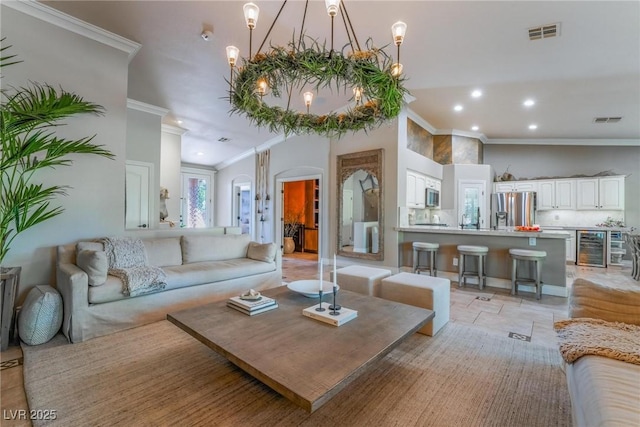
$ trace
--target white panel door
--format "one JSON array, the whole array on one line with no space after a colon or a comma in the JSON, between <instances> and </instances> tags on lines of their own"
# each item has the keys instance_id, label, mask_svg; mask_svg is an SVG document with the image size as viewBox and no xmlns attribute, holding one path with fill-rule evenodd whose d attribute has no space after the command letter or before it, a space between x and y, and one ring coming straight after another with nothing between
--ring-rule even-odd
<instances>
[{"instance_id":1,"label":"white panel door","mask_svg":"<svg viewBox=\"0 0 640 427\"><path fill-rule=\"evenodd\" d=\"M149 191L153 165L140 162L131 163L127 162L126 166L125 195L125 223L126 229L148 228L150 220L149 213Z\"/></svg>"}]
</instances>

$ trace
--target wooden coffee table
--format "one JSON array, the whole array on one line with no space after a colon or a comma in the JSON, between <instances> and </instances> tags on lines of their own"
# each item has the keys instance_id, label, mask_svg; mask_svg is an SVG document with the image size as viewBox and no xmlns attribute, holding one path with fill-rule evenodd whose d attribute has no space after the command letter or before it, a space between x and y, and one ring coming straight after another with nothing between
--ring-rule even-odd
<instances>
[{"instance_id":1,"label":"wooden coffee table","mask_svg":"<svg viewBox=\"0 0 640 427\"><path fill-rule=\"evenodd\" d=\"M248 316L226 306L226 300L169 314L167 319L257 379L309 412L315 411L361 374L372 364L384 356L434 317L433 311L355 293L343 290L339 291L338 304L358 311L358 317L338 327L302 316L302 309L316 304L318 300L305 297L284 287L266 290L262 294L275 298L279 304L279 308L254 316ZM332 296L327 296L323 300L328 302Z\"/></svg>"}]
</instances>

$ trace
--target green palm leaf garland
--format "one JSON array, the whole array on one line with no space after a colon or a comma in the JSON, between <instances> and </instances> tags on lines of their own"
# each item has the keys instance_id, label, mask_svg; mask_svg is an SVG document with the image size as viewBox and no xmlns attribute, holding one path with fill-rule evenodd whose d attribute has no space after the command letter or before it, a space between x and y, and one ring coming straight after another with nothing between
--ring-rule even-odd
<instances>
[{"instance_id":1,"label":"green palm leaf garland","mask_svg":"<svg viewBox=\"0 0 640 427\"><path fill-rule=\"evenodd\" d=\"M250 60L243 59L243 64L234 80L231 93L232 113L243 114L258 127L267 127L271 132L294 133L314 133L329 137L339 137L349 131L371 130L399 114L407 91L403 86L404 77L392 75L393 60L382 50L371 47L371 40L367 42L368 50L352 52L346 55L340 52L328 50L325 46L321 46L314 40L311 47L291 41L287 47L271 47L270 52L257 54ZM273 96L278 97L290 92L293 87L302 87L308 84L316 89L347 90L358 86L369 100L343 112L333 112L324 115L308 114L276 106L268 106L256 92L258 81L262 79L266 81Z\"/></svg>"},{"instance_id":2,"label":"green palm leaf garland","mask_svg":"<svg viewBox=\"0 0 640 427\"><path fill-rule=\"evenodd\" d=\"M55 128L62 125L62 121L70 117L81 114L103 114L104 110L101 106L84 100L79 96L61 89L56 89L46 84L32 83L28 86L1 90L0 118L0 266L17 235L29 228L48 220L62 213L65 209L52 203L70 187L62 185L48 186L42 183L33 182L37 171L46 168L54 168L58 166L71 166L73 162L68 156L72 154L91 154L113 159L114 155L102 146L91 143L95 136L73 140L55 137ZM19 63L15 59L17 55L5 55L9 46L1 46L0 51L0 68Z\"/></svg>"}]
</instances>

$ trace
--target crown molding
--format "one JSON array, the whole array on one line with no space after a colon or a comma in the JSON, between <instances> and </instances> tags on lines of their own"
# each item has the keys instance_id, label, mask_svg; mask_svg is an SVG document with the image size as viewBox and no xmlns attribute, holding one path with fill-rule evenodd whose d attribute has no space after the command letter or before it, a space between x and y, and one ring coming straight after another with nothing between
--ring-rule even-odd
<instances>
[{"instance_id":1,"label":"crown molding","mask_svg":"<svg viewBox=\"0 0 640 427\"><path fill-rule=\"evenodd\" d=\"M578 139L550 138L548 139L487 139L486 144L499 145L554 145L577 146L640 146L640 139Z\"/></svg>"},{"instance_id":2,"label":"crown molding","mask_svg":"<svg viewBox=\"0 0 640 427\"><path fill-rule=\"evenodd\" d=\"M171 125L165 124L161 124L161 131L167 133L176 135L180 136L188 132L188 129L186 129L179 127Z\"/></svg>"},{"instance_id":3,"label":"crown molding","mask_svg":"<svg viewBox=\"0 0 640 427\"><path fill-rule=\"evenodd\" d=\"M170 111L164 108L145 103L128 98L127 101L127 108L148 113L158 115L162 117L166 115Z\"/></svg>"},{"instance_id":4,"label":"crown molding","mask_svg":"<svg viewBox=\"0 0 640 427\"><path fill-rule=\"evenodd\" d=\"M18 11L51 24L59 27L127 53L129 63L140 49L142 45L118 35L83 21L33 0L11 0L9 1L3 1L2 5Z\"/></svg>"},{"instance_id":5,"label":"crown molding","mask_svg":"<svg viewBox=\"0 0 640 427\"><path fill-rule=\"evenodd\" d=\"M229 159L219 163L214 166L214 170L220 170L229 166L239 161L257 153L269 149L273 146L285 141L286 141L287 137L283 134L281 134L255 147Z\"/></svg>"},{"instance_id":6,"label":"crown molding","mask_svg":"<svg viewBox=\"0 0 640 427\"><path fill-rule=\"evenodd\" d=\"M434 132L434 135L453 135L466 137L473 138L480 140L484 144L486 144L488 140L484 134L467 131L460 130L456 129L439 129Z\"/></svg>"}]
</instances>

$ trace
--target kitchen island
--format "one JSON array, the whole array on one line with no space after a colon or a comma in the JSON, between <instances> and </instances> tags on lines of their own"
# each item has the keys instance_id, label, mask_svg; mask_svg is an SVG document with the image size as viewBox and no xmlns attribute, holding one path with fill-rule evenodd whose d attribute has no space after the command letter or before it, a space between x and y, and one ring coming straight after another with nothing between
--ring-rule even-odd
<instances>
[{"instance_id":1,"label":"kitchen island","mask_svg":"<svg viewBox=\"0 0 640 427\"><path fill-rule=\"evenodd\" d=\"M510 248L540 250L548 252L543 264L542 280L543 284L542 293L549 295L567 296L566 283L566 239L571 237L569 233L540 231L530 232L523 232L510 229L499 230L487 229L463 229L451 227L414 225L395 228L399 235L399 266L412 268L412 242L428 242L441 244L438 253L437 268L439 275L457 279L458 266L453 263L458 261L457 245L475 245L489 247L489 252L486 258L485 269L488 287L511 288L511 268L512 264L509 252ZM519 286L520 291L533 291L533 286ZM528 276L532 278L530 270ZM467 283L473 283L470 279Z\"/></svg>"}]
</instances>

